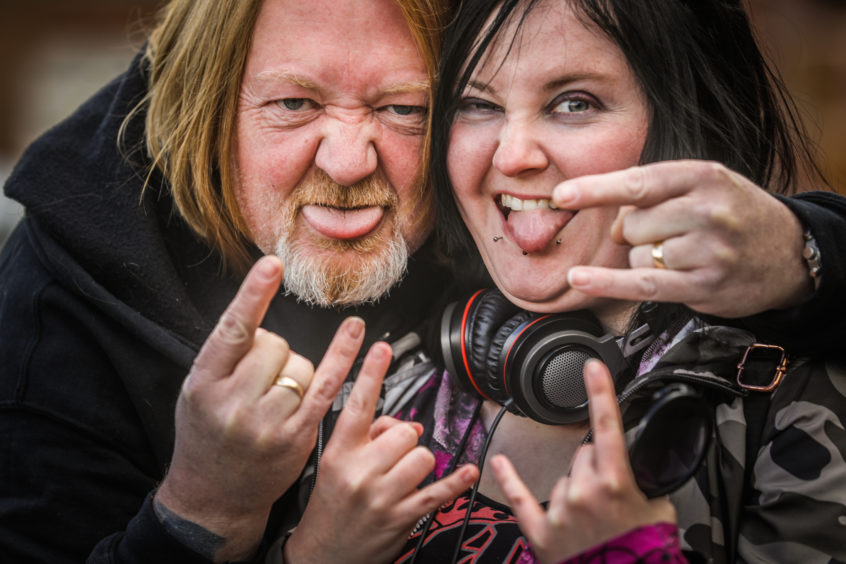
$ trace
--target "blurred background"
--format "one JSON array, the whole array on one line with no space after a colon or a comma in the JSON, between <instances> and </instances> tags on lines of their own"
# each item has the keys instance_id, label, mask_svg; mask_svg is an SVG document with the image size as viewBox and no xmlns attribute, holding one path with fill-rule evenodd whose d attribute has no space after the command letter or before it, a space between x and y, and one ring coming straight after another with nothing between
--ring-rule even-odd
<instances>
[{"instance_id":1,"label":"blurred background","mask_svg":"<svg viewBox=\"0 0 846 564\"><path fill-rule=\"evenodd\" d=\"M37 136L70 113L90 95L125 68L142 43L162 0L0 0L2 8L0 23L0 184L4 183L25 147ZM799 105L811 135L818 145L820 163L833 187L846 195L846 0L748 0L751 15L764 49L780 72ZM21 213L17 204L0 196L0 246Z\"/></svg>"}]
</instances>

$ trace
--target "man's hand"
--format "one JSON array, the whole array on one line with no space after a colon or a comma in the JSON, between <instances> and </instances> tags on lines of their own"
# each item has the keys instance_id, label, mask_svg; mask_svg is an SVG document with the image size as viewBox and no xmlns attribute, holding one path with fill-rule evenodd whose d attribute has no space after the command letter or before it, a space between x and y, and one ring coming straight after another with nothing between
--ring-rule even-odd
<instances>
[{"instance_id":1,"label":"man's hand","mask_svg":"<svg viewBox=\"0 0 846 564\"><path fill-rule=\"evenodd\" d=\"M401 422L385 416L372 423L380 392L382 379L391 359L391 348L385 343L375 343L367 354L348 401L338 420L321 462L316 486L302 519L285 546L285 562L293 564L341 562L370 564L389 561L395 557L418 520L471 486L479 475L475 466L464 466L452 474L419 490L416 486L434 469L434 455L427 449L416 445L422 429L418 423Z\"/></svg>"},{"instance_id":2,"label":"man's hand","mask_svg":"<svg viewBox=\"0 0 846 564\"><path fill-rule=\"evenodd\" d=\"M341 325L316 372L309 361L290 350L284 339L258 327L282 279L283 267L276 257L264 257L253 267L196 358L177 401L175 450L169 470L155 497L155 509L169 531L187 545L215 561L243 560L251 556L260 542L272 504L296 481L315 443L319 422L333 401L357 355L365 330L361 319L349 318ZM286 377L296 381L304 392L302 399L291 381L279 382Z\"/></svg>"},{"instance_id":3,"label":"man's hand","mask_svg":"<svg viewBox=\"0 0 846 564\"><path fill-rule=\"evenodd\" d=\"M568 279L572 287L586 294L638 301L682 302L698 312L730 318L743 317L770 309L779 309L797 305L812 294L813 285L802 257L803 244L801 223L786 206L747 179L717 163L701 161L669 161L600 175L586 176L562 183L554 190L553 201L562 209L579 209L601 206L622 206L611 234L618 243L632 245L629 270L582 266L571 268ZM654 269L652 254L653 246L661 243L666 270Z\"/></svg>"},{"instance_id":4,"label":"man's hand","mask_svg":"<svg viewBox=\"0 0 846 564\"><path fill-rule=\"evenodd\" d=\"M585 364L584 374L589 400L590 417L594 435L593 444L581 446L577 453L570 476L561 478L554 487L545 512L519 477L510 461L503 455L495 455L491 461L495 476L535 553L543 563L559 562L640 526L662 522L675 523L675 510L666 497L648 500L638 487L630 466L624 438L622 420L610 374L601 362L592 360Z\"/></svg>"}]
</instances>

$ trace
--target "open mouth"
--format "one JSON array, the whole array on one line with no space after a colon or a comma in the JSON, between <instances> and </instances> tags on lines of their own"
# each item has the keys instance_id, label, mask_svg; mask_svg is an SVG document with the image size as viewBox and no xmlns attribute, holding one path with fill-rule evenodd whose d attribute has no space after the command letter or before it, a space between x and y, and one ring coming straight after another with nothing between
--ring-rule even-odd
<instances>
[{"instance_id":1,"label":"open mouth","mask_svg":"<svg viewBox=\"0 0 846 564\"><path fill-rule=\"evenodd\" d=\"M507 218L511 211L531 211L541 209L545 209L558 210L557 206L549 199L521 199L515 196L508 194L500 194L496 199L498 207L505 217Z\"/></svg>"}]
</instances>

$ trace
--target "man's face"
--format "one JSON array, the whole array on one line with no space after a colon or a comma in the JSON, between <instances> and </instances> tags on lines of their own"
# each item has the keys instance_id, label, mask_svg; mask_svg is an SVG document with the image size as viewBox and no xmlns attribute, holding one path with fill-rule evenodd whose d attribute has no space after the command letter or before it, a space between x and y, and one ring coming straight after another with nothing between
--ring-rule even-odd
<instances>
[{"instance_id":1,"label":"man's face","mask_svg":"<svg viewBox=\"0 0 846 564\"><path fill-rule=\"evenodd\" d=\"M235 142L236 194L238 204L258 247L266 253L277 253L286 265L285 288L310 303L322 305L360 303L378 299L403 275L408 254L418 249L431 230L433 213L430 190L422 191L419 180L428 101L428 76L404 18L393 0L266 0L259 14L240 92Z\"/></svg>"}]
</instances>

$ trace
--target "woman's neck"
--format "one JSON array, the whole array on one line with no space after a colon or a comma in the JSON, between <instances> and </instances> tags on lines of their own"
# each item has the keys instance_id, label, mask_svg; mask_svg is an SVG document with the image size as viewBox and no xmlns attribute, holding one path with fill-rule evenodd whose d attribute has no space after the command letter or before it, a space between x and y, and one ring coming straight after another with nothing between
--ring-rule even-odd
<instances>
[{"instance_id":1,"label":"woman's neck","mask_svg":"<svg viewBox=\"0 0 846 564\"><path fill-rule=\"evenodd\" d=\"M562 476L568 474L574 454L583 440L589 427L588 423L557 426L544 425L526 417L522 417L511 413L506 413L501 420L492 437L486 460L487 462L495 454L505 454L509 458L528 487L539 501L546 501L555 482ZM508 505L486 461L482 473L479 491L489 499ZM481 412L483 424L489 429L501 406L493 402L485 401Z\"/></svg>"},{"instance_id":2,"label":"woman's neck","mask_svg":"<svg viewBox=\"0 0 846 564\"><path fill-rule=\"evenodd\" d=\"M617 336L624 335L627 331L631 322L639 307L639 303L626 301L618 301L614 300L603 303L591 309L591 311L599 321L603 329Z\"/></svg>"}]
</instances>

